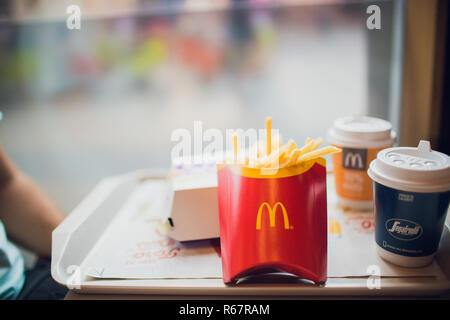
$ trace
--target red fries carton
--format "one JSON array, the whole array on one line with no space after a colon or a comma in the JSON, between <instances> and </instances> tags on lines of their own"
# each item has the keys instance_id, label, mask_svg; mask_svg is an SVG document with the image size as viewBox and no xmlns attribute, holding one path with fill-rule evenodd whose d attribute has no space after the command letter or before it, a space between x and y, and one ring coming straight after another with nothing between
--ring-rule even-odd
<instances>
[{"instance_id":1,"label":"red fries carton","mask_svg":"<svg viewBox=\"0 0 450 320\"><path fill-rule=\"evenodd\" d=\"M316 283L326 282L327 276L327 212L326 189L326 162L324 158L318 158L299 165L278 169L273 175L262 174L261 170L238 165L218 165L218 195L223 279L226 284L259 270L275 269L291 273L301 278L310 280Z\"/></svg>"}]
</instances>

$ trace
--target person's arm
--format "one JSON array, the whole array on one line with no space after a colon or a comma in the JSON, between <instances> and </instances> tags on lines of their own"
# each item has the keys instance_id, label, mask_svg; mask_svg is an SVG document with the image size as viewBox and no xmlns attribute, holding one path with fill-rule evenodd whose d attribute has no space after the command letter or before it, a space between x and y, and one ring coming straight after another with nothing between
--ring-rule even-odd
<instances>
[{"instance_id":1,"label":"person's arm","mask_svg":"<svg viewBox=\"0 0 450 320\"><path fill-rule=\"evenodd\" d=\"M13 241L43 257L50 257L51 253L51 234L54 228L62 221L64 217L62 213L40 189L34 184L32 180L28 177L15 166L7 156L0 143L0 219L4 225L8 236Z\"/></svg>"}]
</instances>

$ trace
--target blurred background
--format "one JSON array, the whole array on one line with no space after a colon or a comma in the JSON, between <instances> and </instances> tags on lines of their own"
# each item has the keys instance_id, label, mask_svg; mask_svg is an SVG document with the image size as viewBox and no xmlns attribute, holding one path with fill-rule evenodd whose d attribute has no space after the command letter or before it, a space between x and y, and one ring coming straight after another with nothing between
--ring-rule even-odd
<instances>
[{"instance_id":1,"label":"blurred background","mask_svg":"<svg viewBox=\"0 0 450 320\"><path fill-rule=\"evenodd\" d=\"M143 168L168 168L170 164L171 132L177 128L186 128L192 132L194 120L203 120L203 128L260 128L266 116L271 115L284 137L302 141L307 137L325 136L335 118L353 114L365 114L391 120L396 131L401 132L405 28L408 7L406 1L294 0L287 1L175 0L66 1L42 0L0 0L0 140L11 158L47 192L64 211L70 212L101 178ZM75 3L81 8L81 30L71 30L66 27L66 7ZM382 30L368 30L366 9L371 3L381 7Z\"/></svg>"}]
</instances>

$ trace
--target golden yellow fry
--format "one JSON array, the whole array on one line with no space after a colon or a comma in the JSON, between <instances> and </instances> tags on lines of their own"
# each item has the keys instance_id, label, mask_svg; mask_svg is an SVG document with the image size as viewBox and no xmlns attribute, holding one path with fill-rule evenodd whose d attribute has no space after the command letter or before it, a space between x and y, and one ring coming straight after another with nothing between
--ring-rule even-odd
<instances>
[{"instance_id":1,"label":"golden yellow fry","mask_svg":"<svg viewBox=\"0 0 450 320\"><path fill-rule=\"evenodd\" d=\"M271 156L267 157L263 159L263 167L265 168L269 168L276 167L276 163L277 159L279 159L280 154L284 152L282 151L272 152Z\"/></svg>"},{"instance_id":2,"label":"golden yellow fry","mask_svg":"<svg viewBox=\"0 0 450 320\"><path fill-rule=\"evenodd\" d=\"M309 143L311 140L311 138L309 137L307 137L305 143L305 145Z\"/></svg>"},{"instance_id":3,"label":"golden yellow fry","mask_svg":"<svg viewBox=\"0 0 450 320\"><path fill-rule=\"evenodd\" d=\"M307 154L305 153L313 151L315 150L322 144L323 140L320 136L319 138L313 139L310 141L311 143L304 154Z\"/></svg>"},{"instance_id":4,"label":"golden yellow fry","mask_svg":"<svg viewBox=\"0 0 450 320\"><path fill-rule=\"evenodd\" d=\"M301 152L301 150L300 149L296 149L290 154L288 162L286 165L287 166L291 166L296 164L296 161L299 156L300 156Z\"/></svg>"},{"instance_id":5,"label":"golden yellow fry","mask_svg":"<svg viewBox=\"0 0 450 320\"><path fill-rule=\"evenodd\" d=\"M266 159L267 161L264 165L264 167L278 167L280 163L284 162L287 158L290 153L294 150L296 146L295 142L291 139L286 143L286 144L281 147L275 152L274 152Z\"/></svg>"},{"instance_id":6,"label":"golden yellow fry","mask_svg":"<svg viewBox=\"0 0 450 320\"><path fill-rule=\"evenodd\" d=\"M252 147L257 149L256 150L257 158L262 157L267 155L266 141L260 140ZM281 134L277 134L272 136L271 141L271 151L275 150L282 146L283 142L283 140Z\"/></svg>"},{"instance_id":7,"label":"golden yellow fry","mask_svg":"<svg viewBox=\"0 0 450 320\"><path fill-rule=\"evenodd\" d=\"M315 150L323 143L323 139L320 137L319 138L312 140L314 141L313 143L313 147L312 145L311 151L314 150Z\"/></svg>"},{"instance_id":8,"label":"golden yellow fry","mask_svg":"<svg viewBox=\"0 0 450 320\"><path fill-rule=\"evenodd\" d=\"M259 157L255 162L255 168L262 168L266 165L265 164L269 162L268 159L268 157L266 157L262 156L264 157Z\"/></svg>"},{"instance_id":9,"label":"golden yellow fry","mask_svg":"<svg viewBox=\"0 0 450 320\"><path fill-rule=\"evenodd\" d=\"M260 169L264 167L264 163L258 162L256 164L255 162L255 167L256 169Z\"/></svg>"},{"instance_id":10,"label":"golden yellow fry","mask_svg":"<svg viewBox=\"0 0 450 320\"><path fill-rule=\"evenodd\" d=\"M293 165L298 162L297 161L298 157L299 157L308 153L314 150L319 146L322 144L323 140L322 138L313 139L313 140L308 137L306 141L308 141L307 142L299 151L292 155L296 158L290 161L290 164Z\"/></svg>"},{"instance_id":11,"label":"golden yellow fry","mask_svg":"<svg viewBox=\"0 0 450 320\"><path fill-rule=\"evenodd\" d=\"M255 163L255 167L260 168L264 167L265 165L269 166L269 163L274 162L273 157L277 156L282 143L282 136L279 134L272 136L272 154L268 155L266 153L266 146L264 141L258 141L257 157L256 159L252 159L252 162Z\"/></svg>"},{"instance_id":12,"label":"golden yellow fry","mask_svg":"<svg viewBox=\"0 0 450 320\"><path fill-rule=\"evenodd\" d=\"M281 168L289 167L288 162L290 161L284 161L284 162L279 164L278 168L282 169Z\"/></svg>"},{"instance_id":13,"label":"golden yellow fry","mask_svg":"<svg viewBox=\"0 0 450 320\"><path fill-rule=\"evenodd\" d=\"M292 153L296 148L296 143L291 139L292 140L288 141L286 153L283 154L279 159L279 163L285 163L283 162L289 161L290 158Z\"/></svg>"},{"instance_id":14,"label":"golden yellow fry","mask_svg":"<svg viewBox=\"0 0 450 320\"><path fill-rule=\"evenodd\" d=\"M300 153L299 156L300 156L309 152L312 148L314 144L314 140L311 140L300 149Z\"/></svg>"},{"instance_id":15,"label":"golden yellow fry","mask_svg":"<svg viewBox=\"0 0 450 320\"><path fill-rule=\"evenodd\" d=\"M339 152L342 150L341 149L334 146L328 146L323 148L312 151L297 158L296 164L307 161L330 154Z\"/></svg>"},{"instance_id":16,"label":"golden yellow fry","mask_svg":"<svg viewBox=\"0 0 450 320\"><path fill-rule=\"evenodd\" d=\"M308 141L307 145L304 146L300 149L294 149L289 156L287 161L286 166L292 166L296 164L297 163L297 159L302 155L307 153L311 151L318 146L323 142L322 138L317 138L319 139L312 140L309 138L306 140Z\"/></svg>"},{"instance_id":17,"label":"golden yellow fry","mask_svg":"<svg viewBox=\"0 0 450 320\"><path fill-rule=\"evenodd\" d=\"M238 153L238 145L237 134L233 134L232 139L233 137L233 151L234 159L235 163L237 161Z\"/></svg>"},{"instance_id":18,"label":"golden yellow fry","mask_svg":"<svg viewBox=\"0 0 450 320\"><path fill-rule=\"evenodd\" d=\"M294 140L290 139L287 144L289 146L287 147L288 151L287 149L288 154L292 153L293 151L294 150L295 150L297 146Z\"/></svg>"},{"instance_id":19,"label":"golden yellow fry","mask_svg":"<svg viewBox=\"0 0 450 320\"><path fill-rule=\"evenodd\" d=\"M285 158L281 159L280 160L279 168L289 167L293 165L295 165L296 158L297 158L300 151L300 150L295 147L294 147L287 153Z\"/></svg>"},{"instance_id":20,"label":"golden yellow fry","mask_svg":"<svg viewBox=\"0 0 450 320\"><path fill-rule=\"evenodd\" d=\"M272 119L271 117L267 117L266 120L266 134L267 144L266 142L267 148L267 154L268 156L271 152L272 146L271 138L272 140L272 132L271 134L272 126Z\"/></svg>"}]
</instances>

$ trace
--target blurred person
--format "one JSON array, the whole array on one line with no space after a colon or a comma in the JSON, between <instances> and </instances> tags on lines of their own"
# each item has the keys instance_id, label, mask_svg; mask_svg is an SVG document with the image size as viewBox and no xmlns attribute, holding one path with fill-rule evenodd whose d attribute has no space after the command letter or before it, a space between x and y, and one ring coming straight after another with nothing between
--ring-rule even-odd
<instances>
[{"instance_id":1,"label":"blurred person","mask_svg":"<svg viewBox=\"0 0 450 320\"><path fill-rule=\"evenodd\" d=\"M64 218L63 214L39 188L33 181L17 168L7 156L0 142L0 299L62 299L68 290L54 281L51 276L50 271L51 242L52 232ZM35 253L39 258L33 269L25 271L23 258L18 248L8 240L13 241L19 245Z\"/></svg>"}]
</instances>

